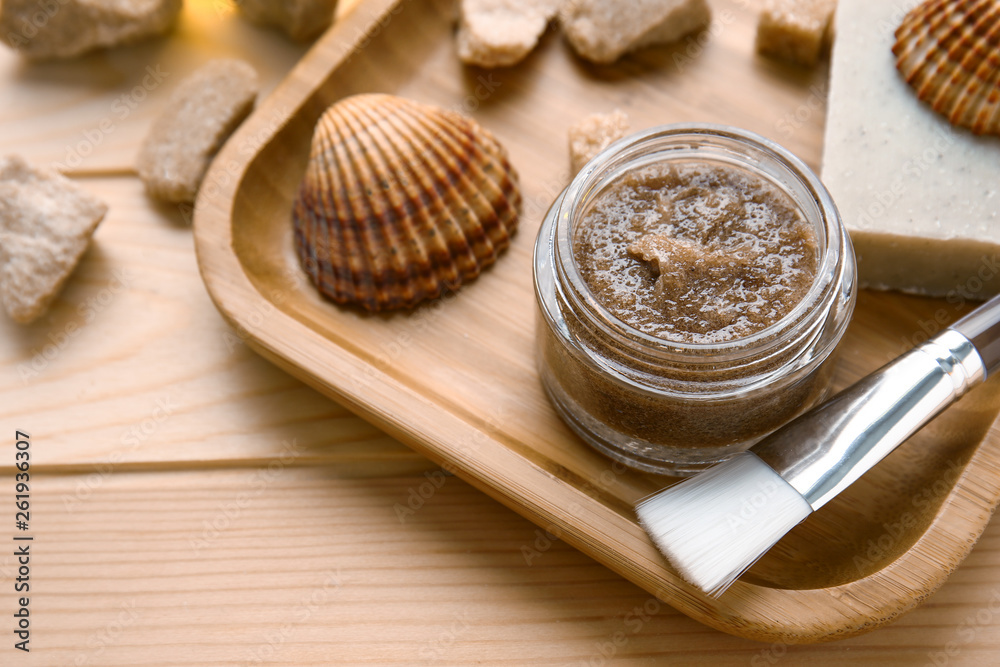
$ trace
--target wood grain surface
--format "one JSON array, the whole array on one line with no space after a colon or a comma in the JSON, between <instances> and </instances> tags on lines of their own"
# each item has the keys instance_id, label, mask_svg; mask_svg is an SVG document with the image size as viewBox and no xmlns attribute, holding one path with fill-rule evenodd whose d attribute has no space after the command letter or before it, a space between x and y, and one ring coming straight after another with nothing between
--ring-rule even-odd
<instances>
[{"instance_id":1,"label":"wood grain surface","mask_svg":"<svg viewBox=\"0 0 1000 667\"><path fill-rule=\"evenodd\" d=\"M129 170L142 127L93 150L93 176L77 180L106 199L112 209L74 276L49 315L27 329L0 318L0 462L10 521L5 541L13 537L13 435L18 428L32 433L31 654L13 650L15 558L9 547L0 558L0 665L351 664L990 665L1000 650L1000 530L993 524L949 581L923 605L889 626L861 637L815 646L763 644L719 633L681 614L458 479L441 475L431 463L255 355L215 311L196 272L188 212L150 202ZM24 66L3 49L0 91L0 146L43 162L65 155L66 147L107 115L116 95L101 77L75 65ZM210 2L189 2L184 25L198 26L199 16L213 19L184 37L205 46L175 71L178 78L209 56L225 54L252 58L266 80L275 81L304 49L269 31L248 27L230 11L217 18ZM782 101L791 112L814 96L806 77L792 78ZM866 295L871 307L933 313L922 301ZM151 61L140 49L113 91L128 91ZM151 94L140 109L147 124L163 97ZM93 60L120 61L125 57L112 51Z\"/></svg>"},{"instance_id":2,"label":"wood grain surface","mask_svg":"<svg viewBox=\"0 0 1000 667\"><path fill-rule=\"evenodd\" d=\"M536 372L532 248L545 203L567 182L564 135L552 131L586 110L626 107L636 129L695 118L753 128L767 135L781 134L786 75L760 64L750 53L753 13L739 3L717 2L716 22L702 36L735 34L747 37L700 50L698 40L644 52L614 67L584 67L558 40L548 39L519 67L485 75L461 66L454 54L449 5L431 0L383 0L369 4L381 12L366 25L357 14L326 35L230 141L205 179L195 214L195 240L204 279L219 308L262 354L548 530L692 617L741 637L795 643L826 641L868 632L905 613L936 589L968 553L1000 499L1000 438L993 424L1000 409L1000 384L992 382L950 410L845 493L797 527L718 600L680 580L637 523L634 502L675 480L633 472L600 456L569 431L546 399ZM496 134L519 168L526 202L517 235L502 260L457 292L409 312L371 314L330 304L305 279L293 249L291 213L318 116L341 96L365 92L396 93L469 113ZM937 327L969 306L961 301L922 301L884 294L862 299L843 343L836 384L843 387L926 337L926 321ZM818 133L791 131L789 140L805 141L799 153L814 162L820 150Z\"/></svg>"},{"instance_id":3,"label":"wood grain surface","mask_svg":"<svg viewBox=\"0 0 1000 667\"><path fill-rule=\"evenodd\" d=\"M187 73L211 58L237 56L250 62L260 74L263 93L268 93L307 49L291 41L278 31L259 27L237 17L235 0L189 0L174 31L168 35L131 46L97 52L74 60L31 63L5 47L0 53L0 77L6 84L0 92L0 144L4 151L15 152L36 163L55 165L66 174L131 172L138 147L163 101ZM357 2L345 2L347 10Z\"/></svg>"}]
</instances>

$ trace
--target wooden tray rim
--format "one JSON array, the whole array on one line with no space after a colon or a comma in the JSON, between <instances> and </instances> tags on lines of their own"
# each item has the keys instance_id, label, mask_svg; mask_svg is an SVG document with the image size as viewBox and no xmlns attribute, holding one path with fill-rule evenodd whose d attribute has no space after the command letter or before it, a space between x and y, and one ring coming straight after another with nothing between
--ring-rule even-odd
<instances>
[{"instance_id":1,"label":"wooden tray rim","mask_svg":"<svg viewBox=\"0 0 1000 667\"><path fill-rule=\"evenodd\" d=\"M974 452L928 529L904 555L880 571L837 587L807 590L776 589L738 581L721 599L712 599L677 577L639 526L629 522L576 487L565 483L453 414L439 410L425 425L404 421L398 416L435 408L431 401L385 375L376 389L351 382L370 369L364 361L284 313L254 286L234 249L232 219L236 195L256 154L245 154L236 147L253 138L258 146L266 145L319 87L392 15L416 0L368 0L328 30L273 92L242 125L216 157L205 181L221 185L200 191L194 213L194 236L199 269L208 293L223 317L242 334L250 347L275 364L542 527L689 616L719 630L754 640L794 644L833 640L858 635L896 619L936 590L969 552L976 540L947 530L953 517L992 511L1000 499L1000 494L989 478L1000 474L984 451L997 437L990 437ZM930 544L933 539L943 540L955 557L947 569L933 566L943 544ZM264 324L256 327L247 315L275 309ZM638 560L622 559L619 545L642 555ZM328 369L314 370L317 354L329 358ZM476 439L476 453L456 445ZM524 484L496 484L497 479L520 479ZM564 508L579 510L567 520ZM973 496L987 501L981 506L970 501ZM332 61L327 52L339 54Z\"/></svg>"}]
</instances>

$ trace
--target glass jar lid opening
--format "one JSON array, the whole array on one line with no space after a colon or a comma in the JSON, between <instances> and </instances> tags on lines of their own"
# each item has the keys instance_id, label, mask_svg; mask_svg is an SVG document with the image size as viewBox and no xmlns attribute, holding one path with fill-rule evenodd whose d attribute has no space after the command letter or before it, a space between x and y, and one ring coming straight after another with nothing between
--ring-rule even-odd
<instances>
[{"instance_id":1,"label":"glass jar lid opening","mask_svg":"<svg viewBox=\"0 0 1000 667\"><path fill-rule=\"evenodd\" d=\"M574 306L588 314L589 324L620 346L631 348L643 355L703 359L707 362L757 355L802 339L803 329L815 331L836 298L836 287L844 270L844 246L849 243L830 195L814 173L801 161L779 145L749 131L715 124L676 124L656 127L624 138L609 146L584 167L567 188L556 213L554 248L556 269L567 287L565 296L574 302ZM574 249L576 225L597 198L626 175L649 166L683 161L732 166L752 173L787 195L804 219L815 231L818 251L815 274L806 291L783 316L750 334L712 342L690 342L673 340L641 330L617 317L592 291L582 276Z\"/></svg>"}]
</instances>

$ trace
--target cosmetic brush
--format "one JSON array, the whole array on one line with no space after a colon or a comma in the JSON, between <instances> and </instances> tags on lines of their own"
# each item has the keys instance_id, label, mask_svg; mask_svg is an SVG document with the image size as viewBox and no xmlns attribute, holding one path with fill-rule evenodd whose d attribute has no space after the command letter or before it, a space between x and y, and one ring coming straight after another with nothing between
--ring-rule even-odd
<instances>
[{"instance_id":1,"label":"cosmetic brush","mask_svg":"<svg viewBox=\"0 0 1000 667\"><path fill-rule=\"evenodd\" d=\"M723 593L738 577L797 524L835 497L934 417L1000 367L1000 295L983 304L946 329L841 392L817 408L804 413L746 451L640 501L635 508L642 526L683 578L715 598Z\"/></svg>"}]
</instances>

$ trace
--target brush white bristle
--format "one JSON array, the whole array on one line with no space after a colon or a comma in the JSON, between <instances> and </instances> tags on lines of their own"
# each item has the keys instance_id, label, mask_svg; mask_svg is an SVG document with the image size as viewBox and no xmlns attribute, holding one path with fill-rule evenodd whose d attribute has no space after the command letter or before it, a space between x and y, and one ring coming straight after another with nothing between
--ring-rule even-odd
<instances>
[{"instance_id":1,"label":"brush white bristle","mask_svg":"<svg viewBox=\"0 0 1000 667\"><path fill-rule=\"evenodd\" d=\"M812 508L798 492L753 453L746 452L640 501L636 508L641 524L684 579L714 597L721 595L736 579L783 536L812 512Z\"/></svg>"}]
</instances>

